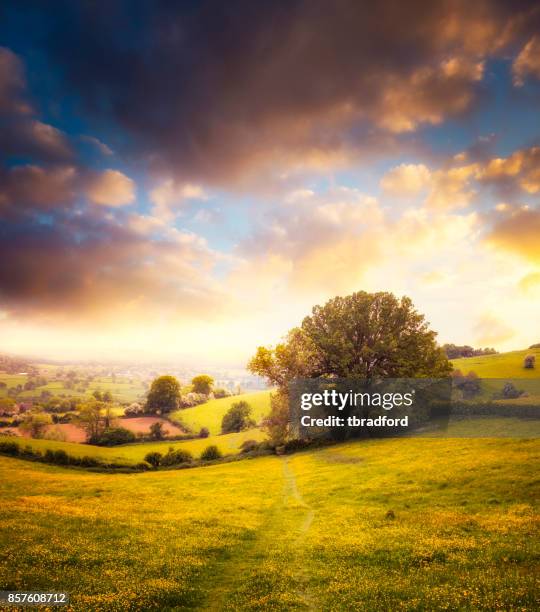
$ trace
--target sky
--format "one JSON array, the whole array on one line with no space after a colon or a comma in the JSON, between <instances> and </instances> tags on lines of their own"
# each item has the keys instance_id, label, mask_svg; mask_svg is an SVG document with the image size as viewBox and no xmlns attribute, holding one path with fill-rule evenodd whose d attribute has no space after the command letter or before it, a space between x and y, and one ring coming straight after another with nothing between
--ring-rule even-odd
<instances>
[{"instance_id":1,"label":"sky","mask_svg":"<svg viewBox=\"0 0 540 612\"><path fill-rule=\"evenodd\" d=\"M5 1L0 9L0 351L58 359L167 360L190 364L243 366L259 345L275 344L319 303L360 290L408 295L439 335L439 341L509 350L524 348L540 340L540 12L538 2L496 0L417 2L335 0L157 2Z\"/></svg>"}]
</instances>

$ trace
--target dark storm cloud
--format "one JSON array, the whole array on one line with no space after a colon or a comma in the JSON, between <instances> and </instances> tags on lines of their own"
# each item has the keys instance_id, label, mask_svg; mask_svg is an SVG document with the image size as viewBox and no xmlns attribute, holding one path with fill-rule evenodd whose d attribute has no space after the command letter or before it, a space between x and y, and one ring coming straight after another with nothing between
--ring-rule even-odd
<instances>
[{"instance_id":1,"label":"dark storm cloud","mask_svg":"<svg viewBox=\"0 0 540 612\"><path fill-rule=\"evenodd\" d=\"M3 311L20 316L78 320L92 315L113 317L128 306L132 315L142 317L156 306L170 315L201 317L213 316L222 309L227 300L207 277L207 268L213 264L213 253L192 235L175 232L159 242L149 240L128 229L124 218L118 221L107 219L90 211L85 213L57 213L53 224L42 218L4 220L0 226L0 262L9 262L0 266L0 302Z\"/></svg>"},{"instance_id":2,"label":"dark storm cloud","mask_svg":"<svg viewBox=\"0 0 540 612\"><path fill-rule=\"evenodd\" d=\"M94 115L111 120L129 134L129 147L161 169L178 176L206 180L232 180L257 167L304 164L320 167L360 153L366 139L373 143L373 133L405 134L424 124L435 124L470 109L482 78L482 59L506 49L518 50L538 26L539 13L533 2L468 1L412 2L385 1L370 4L353 0L295 0L268 2L243 1L184 3L172 2L67 2L61 9L56 4L57 26L51 33L48 50L86 106Z\"/></svg>"}]
</instances>

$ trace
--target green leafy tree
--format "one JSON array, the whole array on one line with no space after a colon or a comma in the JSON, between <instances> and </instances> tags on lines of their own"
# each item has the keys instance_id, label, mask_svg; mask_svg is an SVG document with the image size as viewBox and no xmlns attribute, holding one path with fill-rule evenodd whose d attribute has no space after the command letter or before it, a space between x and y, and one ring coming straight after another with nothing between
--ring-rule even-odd
<instances>
[{"instance_id":1,"label":"green leafy tree","mask_svg":"<svg viewBox=\"0 0 540 612\"><path fill-rule=\"evenodd\" d=\"M47 429L52 423L52 419L50 415L39 411L33 411L24 415L20 428L23 431L29 433L32 438L42 438Z\"/></svg>"},{"instance_id":2,"label":"green leafy tree","mask_svg":"<svg viewBox=\"0 0 540 612\"><path fill-rule=\"evenodd\" d=\"M180 384L176 378L170 375L167 375L156 378L152 383L147 398L146 408L147 412L162 414L168 413L178 408L180 400Z\"/></svg>"},{"instance_id":3,"label":"green leafy tree","mask_svg":"<svg viewBox=\"0 0 540 612\"><path fill-rule=\"evenodd\" d=\"M208 395L212 392L212 388L214 383L214 379L208 375L198 375L193 378L192 381L193 392Z\"/></svg>"},{"instance_id":4,"label":"green leafy tree","mask_svg":"<svg viewBox=\"0 0 540 612\"><path fill-rule=\"evenodd\" d=\"M96 401L90 401L80 405L79 413L77 421L85 430L88 443L99 439L106 426L104 415L105 413L105 406L102 402Z\"/></svg>"},{"instance_id":5,"label":"green leafy tree","mask_svg":"<svg viewBox=\"0 0 540 612\"><path fill-rule=\"evenodd\" d=\"M245 401L240 401L232 404L231 408L227 412L222 419L221 429L223 434L234 432L239 432L254 426L255 422L251 417L251 406Z\"/></svg>"},{"instance_id":6,"label":"green leafy tree","mask_svg":"<svg viewBox=\"0 0 540 612\"><path fill-rule=\"evenodd\" d=\"M272 399L270 414L262 423L274 444L282 444L288 436L288 384L296 378L340 378L362 380L369 384L378 378L392 378L447 377L453 369L445 354L437 345L435 332L430 329L423 315L416 311L410 299L406 297L399 299L387 292L369 293L362 291L345 297L335 297L322 306L315 306L310 316L305 317L300 327L294 328L287 334L285 341L274 347L260 347L247 366L250 371L265 378L279 390Z\"/></svg>"},{"instance_id":7,"label":"green leafy tree","mask_svg":"<svg viewBox=\"0 0 540 612\"><path fill-rule=\"evenodd\" d=\"M161 440L165 437L165 433L163 423L162 423L158 421L152 424L149 429L151 438L155 440Z\"/></svg>"},{"instance_id":8,"label":"green leafy tree","mask_svg":"<svg viewBox=\"0 0 540 612\"><path fill-rule=\"evenodd\" d=\"M285 388L291 380L298 377L315 378L332 376L370 381L377 378L430 377L443 377L450 374L452 367L444 353L436 344L436 333L430 329L423 316L415 310L410 299L406 297L399 299L389 293L380 292L371 294L361 291L345 297L335 297L322 306L314 306L311 315L305 318L300 327L289 332L285 342L273 348L260 347L248 366L252 372L268 379L270 383Z\"/></svg>"},{"instance_id":9,"label":"green leafy tree","mask_svg":"<svg viewBox=\"0 0 540 612\"><path fill-rule=\"evenodd\" d=\"M261 429L267 433L270 444L274 447L283 445L287 440L289 433L289 412L288 395L282 391L278 390L270 395L270 413L263 419Z\"/></svg>"}]
</instances>

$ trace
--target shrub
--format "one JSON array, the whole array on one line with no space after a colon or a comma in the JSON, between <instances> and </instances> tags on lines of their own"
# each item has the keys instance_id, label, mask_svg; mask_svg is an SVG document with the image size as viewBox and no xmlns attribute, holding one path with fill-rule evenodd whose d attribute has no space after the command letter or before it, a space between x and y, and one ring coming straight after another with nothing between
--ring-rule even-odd
<instances>
[{"instance_id":1,"label":"shrub","mask_svg":"<svg viewBox=\"0 0 540 612\"><path fill-rule=\"evenodd\" d=\"M201 459L205 461L210 461L219 459L222 457L222 453L216 445L210 445L201 453Z\"/></svg>"},{"instance_id":2,"label":"shrub","mask_svg":"<svg viewBox=\"0 0 540 612\"><path fill-rule=\"evenodd\" d=\"M96 438L92 438L89 442L101 446L112 446L130 443L136 440L135 434L131 431L122 427L116 427L112 428L107 428Z\"/></svg>"},{"instance_id":3,"label":"shrub","mask_svg":"<svg viewBox=\"0 0 540 612\"><path fill-rule=\"evenodd\" d=\"M70 458L68 454L64 450L60 449L53 451L52 452L52 462L59 465L68 465L70 462Z\"/></svg>"},{"instance_id":4,"label":"shrub","mask_svg":"<svg viewBox=\"0 0 540 612\"><path fill-rule=\"evenodd\" d=\"M155 452L150 452L145 456L144 460L153 467L156 468L159 466L162 458L162 454L154 451Z\"/></svg>"},{"instance_id":5,"label":"shrub","mask_svg":"<svg viewBox=\"0 0 540 612\"><path fill-rule=\"evenodd\" d=\"M208 438L210 434L209 430L207 427L203 427L200 429L199 436L201 438Z\"/></svg>"},{"instance_id":6,"label":"shrub","mask_svg":"<svg viewBox=\"0 0 540 612\"><path fill-rule=\"evenodd\" d=\"M168 453L162 457L160 464L162 466L171 466L191 462L193 458L191 452L184 450L175 450L170 447Z\"/></svg>"},{"instance_id":7,"label":"shrub","mask_svg":"<svg viewBox=\"0 0 540 612\"><path fill-rule=\"evenodd\" d=\"M219 399L231 396L231 392L226 389L222 388L218 388L214 389L213 394L215 399Z\"/></svg>"},{"instance_id":8,"label":"shrub","mask_svg":"<svg viewBox=\"0 0 540 612\"><path fill-rule=\"evenodd\" d=\"M133 417L138 416L144 414L144 407L139 403L135 402L126 407L124 411L124 415L127 417Z\"/></svg>"},{"instance_id":9,"label":"shrub","mask_svg":"<svg viewBox=\"0 0 540 612\"><path fill-rule=\"evenodd\" d=\"M79 464L83 467L98 467L103 464L100 460L94 457L87 456L83 456L79 461Z\"/></svg>"},{"instance_id":10,"label":"shrub","mask_svg":"<svg viewBox=\"0 0 540 612\"><path fill-rule=\"evenodd\" d=\"M180 406L183 408L193 407L200 404L204 403L208 401L208 396L204 394L194 393L193 391L182 396L180 402Z\"/></svg>"},{"instance_id":11,"label":"shrub","mask_svg":"<svg viewBox=\"0 0 540 612\"><path fill-rule=\"evenodd\" d=\"M11 456L15 456L19 455L20 449L18 443L14 442L0 442L0 452Z\"/></svg>"},{"instance_id":12,"label":"shrub","mask_svg":"<svg viewBox=\"0 0 540 612\"><path fill-rule=\"evenodd\" d=\"M524 362L524 368L527 369L534 369L535 367L535 355L530 354L525 357Z\"/></svg>"},{"instance_id":13,"label":"shrub","mask_svg":"<svg viewBox=\"0 0 540 612\"><path fill-rule=\"evenodd\" d=\"M453 385L461 391L464 399L470 399L479 394L481 390L481 382L478 376L475 372L471 371L468 375L464 376L458 369L452 373Z\"/></svg>"},{"instance_id":14,"label":"shrub","mask_svg":"<svg viewBox=\"0 0 540 612\"><path fill-rule=\"evenodd\" d=\"M504 386L502 392L502 398L507 399L515 399L523 395L524 391L518 390L512 382L507 382Z\"/></svg>"},{"instance_id":15,"label":"shrub","mask_svg":"<svg viewBox=\"0 0 540 612\"><path fill-rule=\"evenodd\" d=\"M251 452L259 449L259 443L255 440L249 439L251 440L246 440L240 445L240 449L241 453L244 453Z\"/></svg>"},{"instance_id":16,"label":"shrub","mask_svg":"<svg viewBox=\"0 0 540 612\"><path fill-rule=\"evenodd\" d=\"M251 411L251 406L245 401L240 401L232 404L231 408L227 412L223 417L221 426L221 430L223 434L234 432L239 432L254 426L256 422L250 417Z\"/></svg>"}]
</instances>

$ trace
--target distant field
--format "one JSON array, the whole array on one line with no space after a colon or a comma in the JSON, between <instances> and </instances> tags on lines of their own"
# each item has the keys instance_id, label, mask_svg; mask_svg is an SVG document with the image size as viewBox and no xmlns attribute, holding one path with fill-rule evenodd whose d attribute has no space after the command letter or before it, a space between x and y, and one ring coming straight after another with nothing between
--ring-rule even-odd
<instances>
[{"instance_id":1,"label":"distant field","mask_svg":"<svg viewBox=\"0 0 540 612\"><path fill-rule=\"evenodd\" d=\"M452 361L455 369L461 370L465 374L473 370L480 378L496 378L500 379L507 378L540 379L540 349L525 350L484 356L458 359ZM524 369L523 364L525 356L531 354L536 355L536 369Z\"/></svg>"},{"instance_id":2,"label":"distant field","mask_svg":"<svg viewBox=\"0 0 540 612\"><path fill-rule=\"evenodd\" d=\"M495 395L500 394L505 382L512 382L518 389L526 392L529 396L510 401L514 403L527 404L540 404L540 349L528 350L476 357L458 359L452 361L454 368L460 370L463 374L467 374L471 371L475 372L482 379L482 391L475 399L489 400L493 399ZM525 356L531 354L536 355L536 367L532 369L524 369L523 364Z\"/></svg>"},{"instance_id":3,"label":"distant field","mask_svg":"<svg viewBox=\"0 0 540 612\"><path fill-rule=\"evenodd\" d=\"M280 458L275 456L188 470L125 475L95 474L0 457L0 574L3 589L69 591L74 611L171 609L279 611L298 610L344 611L519 610L538 610L540 542L538 520L540 441L403 439L360 441Z\"/></svg>"},{"instance_id":4,"label":"distant field","mask_svg":"<svg viewBox=\"0 0 540 612\"><path fill-rule=\"evenodd\" d=\"M26 399L34 397L39 397L42 391L48 391L53 395L58 396L87 398L91 397L93 392L97 390L102 391L110 391L113 395L115 401L123 403L132 402L136 401L144 396L146 391L143 384L138 381L129 382L128 380L118 379L114 380L110 377L97 377L89 384L87 389L83 392L78 391L77 385L73 389L66 388L63 380L54 380L33 390L20 391L19 398ZM6 389L0 389L0 397L7 396L7 389L14 387L20 384L24 386L29 376L17 374L8 374L4 372L0 372L0 382L6 382ZM45 374L50 376L54 373L49 370Z\"/></svg>"},{"instance_id":5,"label":"distant field","mask_svg":"<svg viewBox=\"0 0 540 612\"><path fill-rule=\"evenodd\" d=\"M221 431L221 422L224 415L235 402L242 401L248 402L252 409L252 416L257 423L269 412L270 406L270 391L259 391L210 401L195 407L176 411L171 414L171 419L185 425L192 431L197 432L203 427L207 427L212 435L218 435Z\"/></svg>"}]
</instances>

